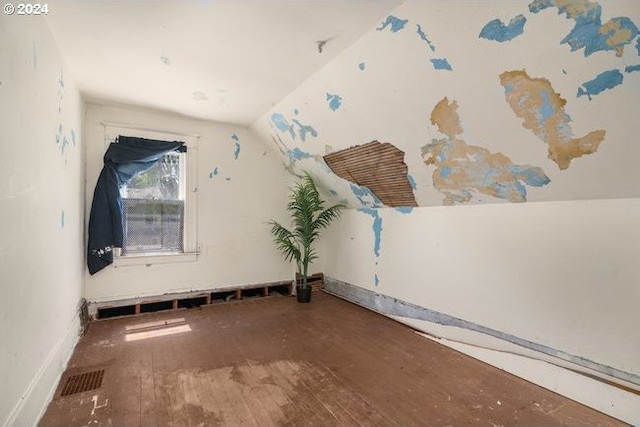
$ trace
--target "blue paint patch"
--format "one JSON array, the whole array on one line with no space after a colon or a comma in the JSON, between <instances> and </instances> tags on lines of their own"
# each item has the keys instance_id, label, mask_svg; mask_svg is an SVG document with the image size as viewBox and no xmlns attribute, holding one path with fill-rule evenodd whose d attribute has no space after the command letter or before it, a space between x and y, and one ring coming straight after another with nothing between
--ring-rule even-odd
<instances>
[{"instance_id":1,"label":"blue paint patch","mask_svg":"<svg viewBox=\"0 0 640 427\"><path fill-rule=\"evenodd\" d=\"M315 156L309 153L303 151L297 147L296 147L292 150L287 150L287 154L289 158L296 160L300 160L310 158L315 158Z\"/></svg>"},{"instance_id":2,"label":"blue paint patch","mask_svg":"<svg viewBox=\"0 0 640 427\"><path fill-rule=\"evenodd\" d=\"M64 229L65 223L65 211L63 210L61 211L60 220L60 225L61 229Z\"/></svg>"},{"instance_id":3,"label":"blue paint patch","mask_svg":"<svg viewBox=\"0 0 640 427\"><path fill-rule=\"evenodd\" d=\"M613 70L605 71L592 80L584 83L578 90L577 97L580 97L586 95L590 101L592 97L606 90L611 89L623 83L623 75L619 70L615 69Z\"/></svg>"},{"instance_id":4,"label":"blue paint patch","mask_svg":"<svg viewBox=\"0 0 640 427\"><path fill-rule=\"evenodd\" d=\"M493 20L486 24L480 32L479 37L484 39L497 41L502 43L507 42L523 34L526 18L521 14L510 20L509 24L506 25L498 19Z\"/></svg>"},{"instance_id":5,"label":"blue paint patch","mask_svg":"<svg viewBox=\"0 0 640 427\"><path fill-rule=\"evenodd\" d=\"M417 184L414 177L412 175L408 174L407 177L412 189L415 190L417 190Z\"/></svg>"},{"instance_id":6,"label":"blue paint patch","mask_svg":"<svg viewBox=\"0 0 640 427\"><path fill-rule=\"evenodd\" d=\"M382 226L382 219L379 215L377 209L367 208L361 208L357 210L370 216L374 219L373 223L372 228L374 235L374 253L376 257L379 257L380 253L381 240Z\"/></svg>"},{"instance_id":7,"label":"blue paint patch","mask_svg":"<svg viewBox=\"0 0 640 427\"><path fill-rule=\"evenodd\" d=\"M213 178L218 175L218 169L216 166L211 173L210 171L209 177L212 178Z\"/></svg>"},{"instance_id":8,"label":"blue paint patch","mask_svg":"<svg viewBox=\"0 0 640 427\"><path fill-rule=\"evenodd\" d=\"M329 108L333 111L334 111L338 110L341 106L342 98L338 95L327 93L326 96L326 100L329 101Z\"/></svg>"},{"instance_id":9,"label":"blue paint patch","mask_svg":"<svg viewBox=\"0 0 640 427\"><path fill-rule=\"evenodd\" d=\"M540 115L539 119L539 123L542 125L551 117L556 113L555 107L551 103L549 98L549 94L547 90L540 90L539 94L541 95L542 100L539 111Z\"/></svg>"},{"instance_id":10,"label":"blue paint patch","mask_svg":"<svg viewBox=\"0 0 640 427\"><path fill-rule=\"evenodd\" d=\"M239 137L235 134L234 134L230 137L236 141L239 141Z\"/></svg>"},{"instance_id":11,"label":"blue paint patch","mask_svg":"<svg viewBox=\"0 0 640 427\"><path fill-rule=\"evenodd\" d=\"M378 29L377 27L377 31L383 31L386 27L390 26L391 32L395 33L403 29L408 22L408 20L403 20L391 15L390 14Z\"/></svg>"},{"instance_id":12,"label":"blue paint patch","mask_svg":"<svg viewBox=\"0 0 640 427\"><path fill-rule=\"evenodd\" d=\"M60 88L64 88L64 81L63 70L60 71L60 76L58 80L58 85L59 83Z\"/></svg>"},{"instance_id":13,"label":"blue paint patch","mask_svg":"<svg viewBox=\"0 0 640 427\"><path fill-rule=\"evenodd\" d=\"M317 131L311 126L305 125L302 124L299 120L295 119L291 120L294 124L294 125L298 126L298 133L302 141L306 140L307 133L308 133L313 137L317 137L318 135Z\"/></svg>"},{"instance_id":14,"label":"blue paint patch","mask_svg":"<svg viewBox=\"0 0 640 427\"><path fill-rule=\"evenodd\" d=\"M638 37L636 45L636 49L638 53L638 56L640 56L640 37Z\"/></svg>"},{"instance_id":15,"label":"blue paint patch","mask_svg":"<svg viewBox=\"0 0 640 427\"><path fill-rule=\"evenodd\" d=\"M282 114L278 113L274 113L271 117L271 121L277 129L281 132L290 132L291 137L295 139L295 134L292 128Z\"/></svg>"},{"instance_id":16,"label":"blue paint patch","mask_svg":"<svg viewBox=\"0 0 640 427\"><path fill-rule=\"evenodd\" d=\"M377 272L374 276L374 286L376 286L376 288L379 284L379 278Z\"/></svg>"},{"instance_id":17,"label":"blue paint patch","mask_svg":"<svg viewBox=\"0 0 640 427\"><path fill-rule=\"evenodd\" d=\"M528 185L536 187L541 187L551 182L551 181L541 168L528 166L513 165L509 167L510 172L519 180L524 181ZM521 188L526 196L526 191L524 187Z\"/></svg>"},{"instance_id":18,"label":"blue paint patch","mask_svg":"<svg viewBox=\"0 0 640 427\"><path fill-rule=\"evenodd\" d=\"M504 86L505 94L507 94L513 90L514 88L514 86L512 85L506 85Z\"/></svg>"},{"instance_id":19,"label":"blue paint patch","mask_svg":"<svg viewBox=\"0 0 640 427\"><path fill-rule=\"evenodd\" d=\"M435 52L435 45L428 39L426 34L423 30L420 24L417 24L417 34L419 35L420 39L427 43L427 44L431 50L431 51Z\"/></svg>"},{"instance_id":20,"label":"blue paint patch","mask_svg":"<svg viewBox=\"0 0 640 427\"><path fill-rule=\"evenodd\" d=\"M239 156L241 149L240 143L236 142L233 144L235 145L234 154L234 159L237 160Z\"/></svg>"},{"instance_id":21,"label":"blue paint patch","mask_svg":"<svg viewBox=\"0 0 640 427\"><path fill-rule=\"evenodd\" d=\"M447 70L451 71L452 67L451 66L446 58L435 58L430 60L432 62L434 69L439 70Z\"/></svg>"},{"instance_id":22,"label":"blue paint patch","mask_svg":"<svg viewBox=\"0 0 640 427\"><path fill-rule=\"evenodd\" d=\"M294 109L294 115L298 115L299 114L299 110L297 109L298 108Z\"/></svg>"},{"instance_id":23,"label":"blue paint patch","mask_svg":"<svg viewBox=\"0 0 640 427\"><path fill-rule=\"evenodd\" d=\"M364 71L366 67L364 62L362 62L358 64L358 68L362 71Z\"/></svg>"},{"instance_id":24,"label":"blue paint patch","mask_svg":"<svg viewBox=\"0 0 640 427\"><path fill-rule=\"evenodd\" d=\"M637 71L640 71L640 65L632 65L634 66L629 66L625 67L625 73L629 73Z\"/></svg>"},{"instance_id":25,"label":"blue paint patch","mask_svg":"<svg viewBox=\"0 0 640 427\"><path fill-rule=\"evenodd\" d=\"M370 208L375 208L384 206L375 194L369 189L365 187L358 186L354 184L350 184L351 191L355 196L363 207Z\"/></svg>"},{"instance_id":26,"label":"blue paint patch","mask_svg":"<svg viewBox=\"0 0 640 427\"><path fill-rule=\"evenodd\" d=\"M529 6L530 12L535 13L550 7L558 7L558 14L564 14L566 18L574 21L575 25L568 35L561 40L561 44L569 44L572 52L584 48L584 56L586 57L598 51L615 51L619 54L625 45L630 43L638 34L638 28L628 17L621 17L613 18L603 25L601 19L602 7L594 2L585 2L583 10L575 12L573 2L559 2L555 0L534 0Z\"/></svg>"},{"instance_id":27,"label":"blue paint patch","mask_svg":"<svg viewBox=\"0 0 640 427\"><path fill-rule=\"evenodd\" d=\"M441 178L446 178L451 174L452 170L450 166L444 166L440 168L440 174Z\"/></svg>"},{"instance_id":28,"label":"blue paint patch","mask_svg":"<svg viewBox=\"0 0 640 427\"><path fill-rule=\"evenodd\" d=\"M338 194L335 190L331 189L329 190L330 194L332 194L334 196L338 196Z\"/></svg>"},{"instance_id":29,"label":"blue paint patch","mask_svg":"<svg viewBox=\"0 0 640 427\"><path fill-rule=\"evenodd\" d=\"M74 130L72 129L70 133L71 135L72 143L75 148L76 145L76 135Z\"/></svg>"},{"instance_id":30,"label":"blue paint patch","mask_svg":"<svg viewBox=\"0 0 640 427\"><path fill-rule=\"evenodd\" d=\"M401 213L405 214L409 214L413 211L413 207L409 206L410 207L399 207L395 208L395 210Z\"/></svg>"}]
</instances>

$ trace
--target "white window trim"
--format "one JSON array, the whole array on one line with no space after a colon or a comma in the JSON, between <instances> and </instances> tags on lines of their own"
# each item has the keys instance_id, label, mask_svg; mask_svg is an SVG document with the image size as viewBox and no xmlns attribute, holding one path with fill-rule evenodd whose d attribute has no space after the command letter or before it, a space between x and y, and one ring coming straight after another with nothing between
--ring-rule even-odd
<instances>
[{"instance_id":1,"label":"white window trim","mask_svg":"<svg viewBox=\"0 0 640 427\"><path fill-rule=\"evenodd\" d=\"M105 150L120 135L166 141L183 141L187 147L186 160L187 167L186 180L184 239L184 252L172 254L129 255L125 256L120 256L120 248L114 248L114 267L119 267L170 263L187 262L193 262L197 260L198 250L197 235L197 146L199 135L189 134L183 134L167 131L153 130L132 126L104 122L105 130Z\"/></svg>"}]
</instances>

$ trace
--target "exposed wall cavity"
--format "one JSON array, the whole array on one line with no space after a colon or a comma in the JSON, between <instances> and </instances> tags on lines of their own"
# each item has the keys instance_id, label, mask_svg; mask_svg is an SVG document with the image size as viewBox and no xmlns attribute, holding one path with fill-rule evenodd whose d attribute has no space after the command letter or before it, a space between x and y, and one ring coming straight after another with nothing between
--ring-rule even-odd
<instances>
[{"instance_id":1,"label":"exposed wall cavity","mask_svg":"<svg viewBox=\"0 0 640 427\"><path fill-rule=\"evenodd\" d=\"M334 173L342 178L360 186L367 187L385 205L390 207L417 206L411 183L408 177L408 169L404 161L405 153L390 143L381 143L376 140L366 144L353 147L330 154L324 156L324 160Z\"/></svg>"}]
</instances>

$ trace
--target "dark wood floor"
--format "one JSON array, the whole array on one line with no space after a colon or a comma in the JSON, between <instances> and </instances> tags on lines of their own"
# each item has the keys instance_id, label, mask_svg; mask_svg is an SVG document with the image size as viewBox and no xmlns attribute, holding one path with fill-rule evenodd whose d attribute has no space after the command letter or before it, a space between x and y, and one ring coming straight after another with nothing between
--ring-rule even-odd
<instances>
[{"instance_id":1,"label":"dark wood floor","mask_svg":"<svg viewBox=\"0 0 640 427\"><path fill-rule=\"evenodd\" d=\"M283 425L362 425L401 426L453 425L604 426L625 424L593 410L415 334L410 328L360 307L321 292L314 292L312 304L299 304L291 297L273 297L208 306L198 309L169 311L94 322L79 343L54 397L41 421L40 426L131 426L154 425L191 426L203 425L254 426ZM68 377L96 370L105 370L101 388L63 397L60 392Z\"/></svg>"}]
</instances>

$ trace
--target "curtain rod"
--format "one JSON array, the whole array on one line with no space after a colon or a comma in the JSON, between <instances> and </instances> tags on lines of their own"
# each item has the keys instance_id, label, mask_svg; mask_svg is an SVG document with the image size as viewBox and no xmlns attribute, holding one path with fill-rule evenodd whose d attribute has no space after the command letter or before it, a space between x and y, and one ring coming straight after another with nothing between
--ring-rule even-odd
<instances>
[{"instance_id":1,"label":"curtain rod","mask_svg":"<svg viewBox=\"0 0 640 427\"><path fill-rule=\"evenodd\" d=\"M160 129L154 129L138 126L104 121L100 124L107 126L117 127L136 130L143 131L151 132L168 134L172 135L179 136L191 137L200 138L200 134L186 133L181 133L172 131L168 131Z\"/></svg>"}]
</instances>

